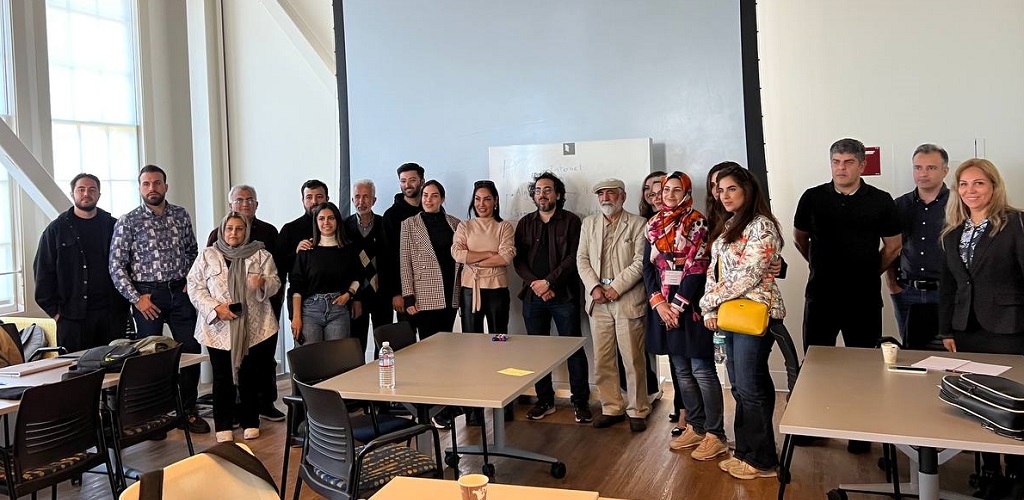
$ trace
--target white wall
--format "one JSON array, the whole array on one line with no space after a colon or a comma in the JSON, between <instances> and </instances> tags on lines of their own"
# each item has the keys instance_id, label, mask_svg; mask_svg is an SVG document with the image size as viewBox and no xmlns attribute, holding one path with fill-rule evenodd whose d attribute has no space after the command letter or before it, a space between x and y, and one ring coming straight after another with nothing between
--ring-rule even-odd
<instances>
[{"instance_id":1,"label":"white wall","mask_svg":"<svg viewBox=\"0 0 1024 500\"><path fill-rule=\"evenodd\" d=\"M950 155L951 176L959 162L975 155L975 138L984 138L985 156L999 166L1006 180L1012 203L1024 204L1024 152L1019 143L1024 134L1024 57L1020 56L1024 41L1024 3L1017 0L987 0L971 2L952 0L875 0L846 1L792 0L784 2L758 2L759 47L768 172L773 209L787 232L786 260L791 263L789 277L782 282L788 313L787 325L799 342L807 266L792 244L792 223L796 205L804 189L830 180L828 146L841 137L853 137L882 148L882 176L865 178L868 182L897 196L913 189L910 156L917 145L930 141L945 147ZM883 313L885 334L894 335L897 331L888 299Z\"/></svg>"}]
</instances>

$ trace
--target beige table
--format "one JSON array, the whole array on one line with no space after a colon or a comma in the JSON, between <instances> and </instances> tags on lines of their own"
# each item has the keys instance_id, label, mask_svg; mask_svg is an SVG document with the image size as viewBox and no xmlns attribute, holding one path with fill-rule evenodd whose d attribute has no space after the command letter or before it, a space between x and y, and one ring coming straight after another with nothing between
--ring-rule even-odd
<instances>
[{"instance_id":1,"label":"beige table","mask_svg":"<svg viewBox=\"0 0 1024 500\"><path fill-rule=\"evenodd\" d=\"M894 373L886 370L880 350L813 346L808 349L799 377L779 426L780 433L786 434L782 452L779 495L780 500L784 494L786 471L790 469L793 451L792 435L858 440L894 444L917 456L918 470L916 480L902 486L901 492L929 500L941 498L938 486L938 465L958 450L1024 455L1024 443L998 435L981 427L979 422L938 399L938 386L945 372L930 372L926 374ZM898 365L908 365L933 355L1012 366L1003 376L1024 382L1024 357L1005 355L900 351ZM842 485L843 489L870 492L879 491L866 485ZM942 498L971 498L942 492ZM946 449L949 455L941 458L938 449ZM892 494L892 486L888 485L887 493Z\"/></svg>"},{"instance_id":2,"label":"beige table","mask_svg":"<svg viewBox=\"0 0 1024 500\"><path fill-rule=\"evenodd\" d=\"M43 371L21 377L0 377L0 383L3 387L36 386L52 383L59 382L64 374L68 372L70 365ZM183 367L195 365L208 360L208 354L196 354L182 353L179 366ZM6 415L17 411L20 405L20 400L0 400L0 415ZM120 373L109 373L105 375L102 387L105 389L117 386L120 378ZM49 361L55 358L42 361Z\"/></svg>"},{"instance_id":3,"label":"beige table","mask_svg":"<svg viewBox=\"0 0 1024 500\"><path fill-rule=\"evenodd\" d=\"M565 476L565 465L552 457L506 446L503 408L584 345L583 337L562 337L511 335L507 342L493 342L488 334L440 333L396 352L396 388L392 390L380 389L377 364L373 362L319 383L315 387L337 391L346 399L411 403L420 405L422 418L424 405L461 406L492 409L493 444L488 445L484 436L481 446L458 447L458 453L480 454L484 456L484 473L494 477L494 468L487 458L491 455L550 463L552 475L560 478ZM527 370L533 373L523 376L514 376L497 373L506 368Z\"/></svg>"},{"instance_id":4,"label":"beige table","mask_svg":"<svg viewBox=\"0 0 1024 500\"><path fill-rule=\"evenodd\" d=\"M407 477L400 476L393 479L369 499L372 500L407 500L420 499L457 500L461 499L460 487L456 481ZM487 485L487 500L598 500L599 496L597 492L496 484L492 483Z\"/></svg>"}]
</instances>

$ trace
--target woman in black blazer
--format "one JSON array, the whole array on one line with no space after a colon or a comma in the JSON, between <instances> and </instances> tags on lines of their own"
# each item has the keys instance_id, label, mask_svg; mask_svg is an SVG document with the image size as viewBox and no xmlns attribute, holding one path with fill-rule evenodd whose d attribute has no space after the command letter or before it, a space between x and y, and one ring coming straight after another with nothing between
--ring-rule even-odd
<instances>
[{"instance_id":1,"label":"woman in black blazer","mask_svg":"<svg viewBox=\"0 0 1024 500\"><path fill-rule=\"evenodd\" d=\"M946 262L940 282L939 333L947 350L952 351L1015 354L1024 355L1024 222L1018 209L1008 206L1004 181L993 163L987 160L974 158L963 162L955 172L955 188L946 208L946 224L940 236ZM981 486L983 498L999 498L1012 488L1016 492L1024 491L1024 457L1006 455L1006 479L1002 477L998 454L984 453Z\"/></svg>"}]
</instances>

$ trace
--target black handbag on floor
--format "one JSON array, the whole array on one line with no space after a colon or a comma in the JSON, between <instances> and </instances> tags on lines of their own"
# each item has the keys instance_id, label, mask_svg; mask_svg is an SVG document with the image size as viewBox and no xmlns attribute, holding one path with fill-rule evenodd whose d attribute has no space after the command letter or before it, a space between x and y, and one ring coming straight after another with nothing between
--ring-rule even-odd
<instances>
[{"instance_id":1,"label":"black handbag on floor","mask_svg":"<svg viewBox=\"0 0 1024 500\"><path fill-rule=\"evenodd\" d=\"M941 400L981 420L984 427L1000 435L1024 441L1024 385L1003 377L977 374L964 374L962 375L947 375L942 378L939 395Z\"/></svg>"}]
</instances>

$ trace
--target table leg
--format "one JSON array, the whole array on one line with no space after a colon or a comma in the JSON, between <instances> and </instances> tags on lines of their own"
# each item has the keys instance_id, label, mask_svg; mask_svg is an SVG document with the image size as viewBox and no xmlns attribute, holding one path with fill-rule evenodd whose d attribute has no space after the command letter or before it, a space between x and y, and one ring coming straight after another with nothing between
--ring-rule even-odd
<instances>
[{"instance_id":1,"label":"table leg","mask_svg":"<svg viewBox=\"0 0 1024 500\"><path fill-rule=\"evenodd\" d=\"M784 498L786 484L789 482L791 476L790 471L793 452L793 435L786 434L784 439L782 449L780 455L780 461L778 475L779 486L778 493L778 500L783 500Z\"/></svg>"},{"instance_id":2,"label":"table leg","mask_svg":"<svg viewBox=\"0 0 1024 500\"><path fill-rule=\"evenodd\" d=\"M938 466L955 455L955 450L946 450L940 455L935 448L923 447L917 447L917 460L918 470L916 476L911 474L911 483L899 483L898 490L903 496L916 496L922 500L972 500L972 496L946 491L939 490ZM894 496L894 485L890 483L879 483L877 484L842 484L838 486L840 490L850 493L862 493ZM906 453L908 450L901 446L897 446L900 450ZM909 455L913 464L914 460L913 455Z\"/></svg>"},{"instance_id":3,"label":"table leg","mask_svg":"<svg viewBox=\"0 0 1024 500\"><path fill-rule=\"evenodd\" d=\"M938 500L940 496L939 491L938 468L938 454L936 449L931 447L918 447L919 467L918 473L919 493L920 500Z\"/></svg>"},{"instance_id":4,"label":"table leg","mask_svg":"<svg viewBox=\"0 0 1024 500\"><path fill-rule=\"evenodd\" d=\"M492 425L493 443L489 445L486 442L486 428L482 428L482 445L464 446L458 448L459 453L469 455L483 455L485 459L485 466L489 465L490 458L499 457L533 461L552 464L552 475L557 478L565 477L565 466L554 457L512 447L507 446L504 413L504 408L491 408L492 418ZM445 452L453 452L450 447ZM493 465L490 464L489 469L493 470Z\"/></svg>"}]
</instances>

